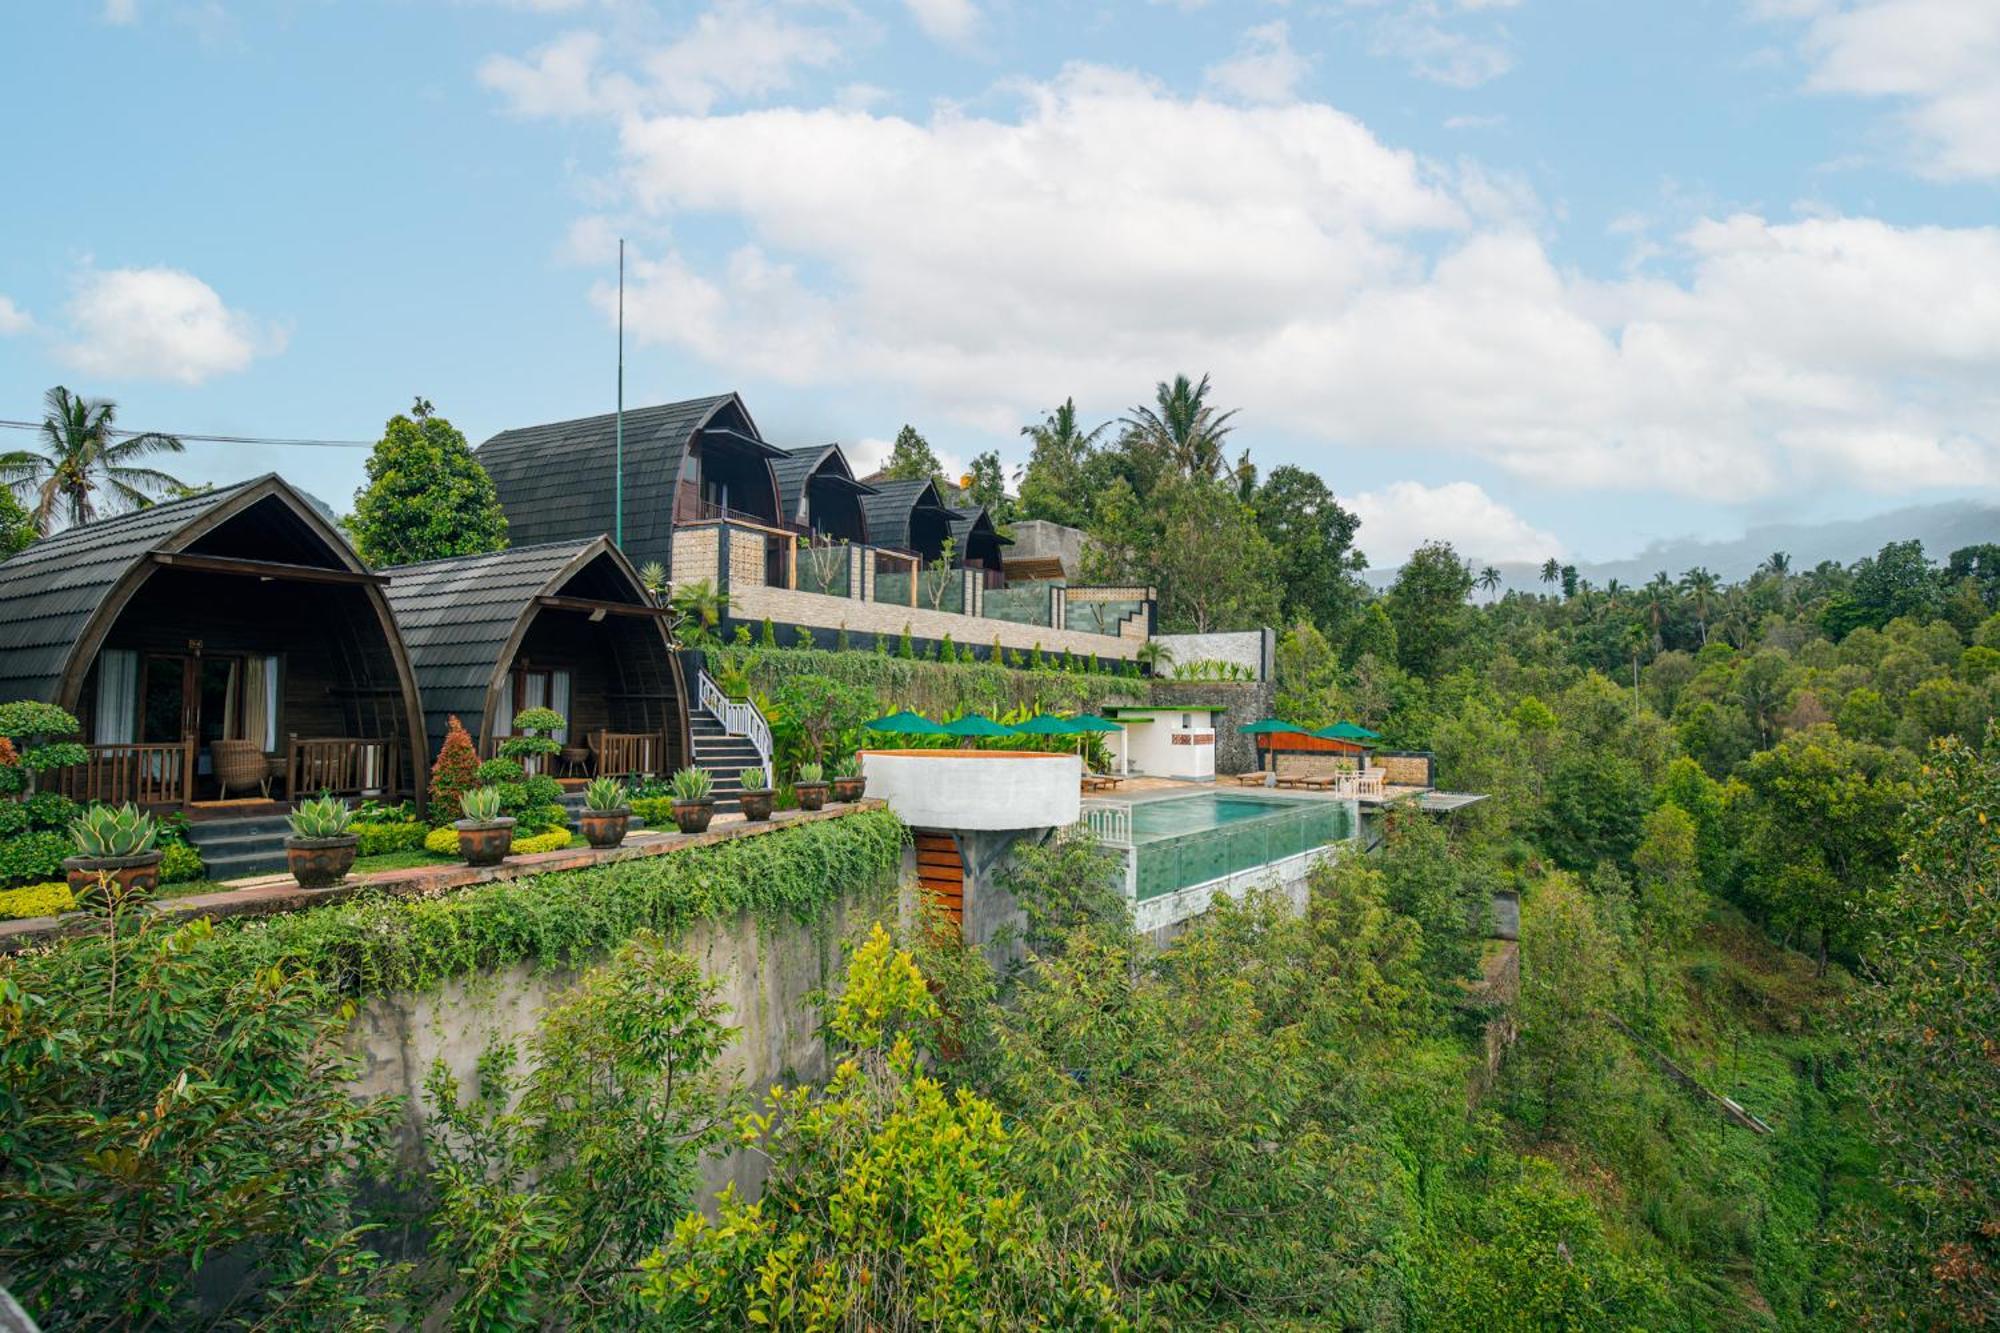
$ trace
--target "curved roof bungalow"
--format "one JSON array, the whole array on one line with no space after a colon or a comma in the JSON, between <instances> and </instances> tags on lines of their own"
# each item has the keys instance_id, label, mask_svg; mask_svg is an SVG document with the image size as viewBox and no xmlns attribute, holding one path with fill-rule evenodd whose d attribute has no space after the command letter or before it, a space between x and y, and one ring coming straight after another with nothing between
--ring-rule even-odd
<instances>
[{"instance_id":1,"label":"curved roof bungalow","mask_svg":"<svg viewBox=\"0 0 2000 1333\"><path fill-rule=\"evenodd\" d=\"M951 533L959 562L963 567L983 570L986 587L997 588L1004 585L1003 561L1001 547L1012 544L1011 539L1000 535L987 508L982 505L953 507Z\"/></svg>"},{"instance_id":2,"label":"curved roof bungalow","mask_svg":"<svg viewBox=\"0 0 2000 1333\"><path fill-rule=\"evenodd\" d=\"M485 758L514 733L513 718L530 707L550 707L569 721L556 738L566 746L554 769L577 775L671 772L688 752L686 694L667 628L667 611L656 606L631 563L604 535L585 541L552 542L390 568L389 598L422 691L430 754L441 746L450 716L457 715Z\"/></svg>"},{"instance_id":3,"label":"curved roof bungalow","mask_svg":"<svg viewBox=\"0 0 2000 1333\"><path fill-rule=\"evenodd\" d=\"M738 395L727 394L625 411L623 426L623 549L636 562L658 561L673 570L677 533L690 528L733 524L777 541L760 541L759 558L781 562L789 552L792 528L784 519L773 464L789 455L762 438ZM492 477L515 540L523 544L585 540L617 532L616 416L603 415L503 431L480 445L475 454Z\"/></svg>"},{"instance_id":4,"label":"curved roof bungalow","mask_svg":"<svg viewBox=\"0 0 2000 1333\"><path fill-rule=\"evenodd\" d=\"M778 483L782 518L810 535L863 546L871 540L863 499L877 493L877 488L855 478L840 448L833 443L789 450L784 458L774 460L771 466Z\"/></svg>"},{"instance_id":5,"label":"curved roof bungalow","mask_svg":"<svg viewBox=\"0 0 2000 1333\"><path fill-rule=\"evenodd\" d=\"M912 553L928 564L941 558L944 540L952 536L957 514L944 502L935 484L929 480L888 480L872 483L876 493L862 499L874 545Z\"/></svg>"},{"instance_id":6,"label":"curved roof bungalow","mask_svg":"<svg viewBox=\"0 0 2000 1333\"><path fill-rule=\"evenodd\" d=\"M61 773L62 788L77 799L184 808L194 815L241 814L247 793L334 793L422 800L423 731L416 679L384 590L385 577L368 570L321 506L273 474L61 531L0 564L0 699L36 698L78 715L91 759Z\"/></svg>"}]
</instances>

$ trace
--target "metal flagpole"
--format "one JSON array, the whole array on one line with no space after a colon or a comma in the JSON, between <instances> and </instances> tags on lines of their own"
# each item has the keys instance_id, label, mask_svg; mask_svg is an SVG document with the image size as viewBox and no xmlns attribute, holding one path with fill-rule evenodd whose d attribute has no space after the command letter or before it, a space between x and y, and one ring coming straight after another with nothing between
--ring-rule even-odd
<instances>
[{"instance_id":1,"label":"metal flagpole","mask_svg":"<svg viewBox=\"0 0 2000 1333\"><path fill-rule=\"evenodd\" d=\"M615 427L614 541L622 551L623 545L623 459L622 436L623 382L623 307L624 285L624 239L620 237L618 263L618 336L617 401Z\"/></svg>"}]
</instances>

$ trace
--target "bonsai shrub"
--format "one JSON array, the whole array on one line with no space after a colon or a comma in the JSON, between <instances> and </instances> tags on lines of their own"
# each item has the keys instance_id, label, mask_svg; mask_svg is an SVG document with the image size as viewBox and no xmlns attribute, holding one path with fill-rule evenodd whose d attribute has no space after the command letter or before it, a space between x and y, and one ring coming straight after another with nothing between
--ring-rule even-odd
<instances>
[{"instance_id":1,"label":"bonsai shrub","mask_svg":"<svg viewBox=\"0 0 2000 1333\"><path fill-rule=\"evenodd\" d=\"M628 788L614 777L598 777L589 783L585 791L585 808L594 812L611 812L627 809L630 795Z\"/></svg>"},{"instance_id":2,"label":"bonsai shrub","mask_svg":"<svg viewBox=\"0 0 2000 1333\"><path fill-rule=\"evenodd\" d=\"M516 729L529 734L511 737L499 745L500 756L524 763L532 757L548 758L558 754L563 746L552 735L566 726L566 719L551 708L529 708L515 715L513 722Z\"/></svg>"},{"instance_id":3,"label":"bonsai shrub","mask_svg":"<svg viewBox=\"0 0 2000 1333\"><path fill-rule=\"evenodd\" d=\"M0 738L6 742L14 761L0 764L0 794L34 793L42 773L88 761L88 747L72 739L81 731L79 721L64 709L36 701L17 701L0 705Z\"/></svg>"},{"instance_id":4,"label":"bonsai shrub","mask_svg":"<svg viewBox=\"0 0 2000 1333\"><path fill-rule=\"evenodd\" d=\"M92 805L71 826L72 839L79 855L91 859L110 859L143 855L153 851L158 836L154 819L129 803L121 806Z\"/></svg>"},{"instance_id":5,"label":"bonsai shrub","mask_svg":"<svg viewBox=\"0 0 2000 1333\"><path fill-rule=\"evenodd\" d=\"M293 835L300 839L319 840L349 836L355 818L353 812L344 801L330 795L301 802L288 818Z\"/></svg>"},{"instance_id":6,"label":"bonsai shrub","mask_svg":"<svg viewBox=\"0 0 2000 1333\"><path fill-rule=\"evenodd\" d=\"M480 765L471 737L456 716L449 717L447 732L432 770L430 785L431 818L440 823L447 823L461 816L460 797L477 785L477 775Z\"/></svg>"},{"instance_id":7,"label":"bonsai shrub","mask_svg":"<svg viewBox=\"0 0 2000 1333\"><path fill-rule=\"evenodd\" d=\"M502 813L514 817L524 832L565 826L567 816L561 804L562 788L554 778L543 775L528 776L519 760L513 757L503 757L485 761L475 772L476 785L496 787L500 792Z\"/></svg>"}]
</instances>

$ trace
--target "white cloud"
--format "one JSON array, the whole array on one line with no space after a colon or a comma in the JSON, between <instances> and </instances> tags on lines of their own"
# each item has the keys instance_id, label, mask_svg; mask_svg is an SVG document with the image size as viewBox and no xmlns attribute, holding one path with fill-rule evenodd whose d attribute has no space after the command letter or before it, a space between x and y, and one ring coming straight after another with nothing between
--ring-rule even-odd
<instances>
[{"instance_id":1,"label":"white cloud","mask_svg":"<svg viewBox=\"0 0 2000 1333\"><path fill-rule=\"evenodd\" d=\"M1362 520L1357 541L1375 568L1392 568L1402 563L1415 548L1432 539L1450 541L1462 556L1473 561L1538 561L1566 553L1555 535L1535 527L1474 483L1461 481L1435 486L1404 480L1373 491L1362 492L1341 501Z\"/></svg>"},{"instance_id":2,"label":"white cloud","mask_svg":"<svg viewBox=\"0 0 2000 1333\"><path fill-rule=\"evenodd\" d=\"M582 29L562 35L524 59L501 55L491 56L478 68L479 81L503 96L517 115L562 117L658 110L704 113L723 100L767 97L790 87L798 70L830 66L842 56L841 35L835 28L796 22L778 7L749 0L720 0L669 43L621 43L615 62L602 34Z\"/></svg>"},{"instance_id":3,"label":"white cloud","mask_svg":"<svg viewBox=\"0 0 2000 1333\"><path fill-rule=\"evenodd\" d=\"M1297 86L1310 70L1310 61L1291 48L1287 22L1279 20L1247 29L1234 55L1206 69L1204 78L1207 88L1252 103L1281 104L1295 99Z\"/></svg>"},{"instance_id":4,"label":"white cloud","mask_svg":"<svg viewBox=\"0 0 2000 1333\"><path fill-rule=\"evenodd\" d=\"M11 336L27 332L34 327L34 321L28 312L20 307L10 298L0 294L0 336Z\"/></svg>"},{"instance_id":5,"label":"white cloud","mask_svg":"<svg viewBox=\"0 0 2000 1333\"><path fill-rule=\"evenodd\" d=\"M1533 205L1476 168L1446 169L1384 144L1358 122L1325 105L1243 106L1177 95L1128 73L1075 65L1047 83L1017 85L1019 110L981 116L942 106L923 120L837 108L621 118L623 213L660 234L702 217L738 233L722 260L697 259L654 240L631 258L626 320L635 337L696 355L734 376L801 386L895 385L950 421L1008 434L1050 398L1073 393L1089 413L1112 415L1164 374L1212 372L1220 399L1243 407L1242 439L1273 428L1325 446L1463 453L1553 488L1653 490L1740 501L1811 485L1863 485L1887 492L2000 482L2000 228L1905 228L1866 218L1721 216L1646 241L1675 262L1674 281L1640 267L1609 281L1558 268L1546 251Z\"/></svg>"},{"instance_id":6,"label":"white cloud","mask_svg":"<svg viewBox=\"0 0 2000 1333\"><path fill-rule=\"evenodd\" d=\"M102 11L102 20L108 24L122 26L134 23L138 20L137 0L104 0Z\"/></svg>"},{"instance_id":7,"label":"white cloud","mask_svg":"<svg viewBox=\"0 0 2000 1333\"><path fill-rule=\"evenodd\" d=\"M71 337L57 350L62 359L82 372L106 377L171 380L194 386L214 376L243 370L257 357L281 351L286 340L284 331L263 325L245 313L228 308L214 290L193 275L170 267L86 270L67 309Z\"/></svg>"},{"instance_id":8,"label":"white cloud","mask_svg":"<svg viewBox=\"0 0 2000 1333\"><path fill-rule=\"evenodd\" d=\"M973 0L905 0L905 5L918 26L934 40L950 45L964 45L973 37L979 26L981 14Z\"/></svg>"},{"instance_id":9,"label":"white cloud","mask_svg":"<svg viewBox=\"0 0 2000 1333\"><path fill-rule=\"evenodd\" d=\"M1373 45L1378 55L1403 59L1418 76L1455 88L1474 88L1510 71L1513 57L1501 41L1473 36L1443 20L1435 4L1419 3L1384 16L1376 26Z\"/></svg>"},{"instance_id":10,"label":"white cloud","mask_svg":"<svg viewBox=\"0 0 2000 1333\"><path fill-rule=\"evenodd\" d=\"M1801 47L1812 66L1807 85L1812 91L1888 99L1898 104L1897 122L1908 142L1912 167L1921 174L1946 179L1989 179L2000 176L2000 5L1988 0L1765 0L1760 13L1807 20Z\"/></svg>"}]
</instances>

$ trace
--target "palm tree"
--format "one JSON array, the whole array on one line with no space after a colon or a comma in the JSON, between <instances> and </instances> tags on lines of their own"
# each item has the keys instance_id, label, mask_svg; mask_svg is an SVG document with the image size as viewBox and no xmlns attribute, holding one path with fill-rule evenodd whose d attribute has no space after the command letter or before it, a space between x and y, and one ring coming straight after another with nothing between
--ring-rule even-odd
<instances>
[{"instance_id":1,"label":"palm tree","mask_svg":"<svg viewBox=\"0 0 2000 1333\"><path fill-rule=\"evenodd\" d=\"M1787 576L1790 570L1791 558L1787 551L1775 551L1768 556L1760 567L1760 571L1779 578Z\"/></svg>"},{"instance_id":2,"label":"palm tree","mask_svg":"<svg viewBox=\"0 0 2000 1333\"><path fill-rule=\"evenodd\" d=\"M58 516L68 525L85 524L100 515L96 492L106 492L109 513L151 505L162 495L185 489L184 483L162 471L133 464L152 454L183 452L179 438L157 432L127 433L115 429L116 403L84 398L59 385L46 392L41 451L19 450L0 455L0 479L30 510L40 535L47 536L56 527Z\"/></svg>"},{"instance_id":3,"label":"palm tree","mask_svg":"<svg viewBox=\"0 0 2000 1333\"><path fill-rule=\"evenodd\" d=\"M1701 633L1701 641L1704 646L1708 643L1708 623L1710 607L1720 581L1717 575L1703 567L1696 567L1684 573L1681 585L1689 594L1694 605Z\"/></svg>"},{"instance_id":4,"label":"palm tree","mask_svg":"<svg viewBox=\"0 0 2000 1333\"><path fill-rule=\"evenodd\" d=\"M1540 577L1545 584L1553 586L1561 578L1561 565L1557 559L1550 557L1541 568Z\"/></svg>"},{"instance_id":5,"label":"palm tree","mask_svg":"<svg viewBox=\"0 0 2000 1333\"><path fill-rule=\"evenodd\" d=\"M1172 649L1166 644L1156 639L1147 639L1135 652L1135 660L1152 675L1158 676L1162 669L1172 663L1174 655Z\"/></svg>"},{"instance_id":6,"label":"palm tree","mask_svg":"<svg viewBox=\"0 0 2000 1333\"><path fill-rule=\"evenodd\" d=\"M1476 581L1478 586L1489 594L1489 606L1502 580L1501 571L1496 567L1489 564L1481 569Z\"/></svg>"},{"instance_id":7,"label":"palm tree","mask_svg":"<svg viewBox=\"0 0 2000 1333\"><path fill-rule=\"evenodd\" d=\"M1663 624L1673 609L1676 589L1669 575L1663 570L1641 590L1640 610L1650 624L1654 649L1657 654L1663 647Z\"/></svg>"},{"instance_id":8,"label":"palm tree","mask_svg":"<svg viewBox=\"0 0 2000 1333\"><path fill-rule=\"evenodd\" d=\"M1046 459L1073 466L1098 444L1099 439L1110 426L1109 422L1102 423L1087 432L1080 428L1076 407L1072 396L1047 415L1042 423L1021 427L1020 434L1032 440L1032 457L1037 460ZM1014 480L1019 486L1026 464L1017 467Z\"/></svg>"},{"instance_id":9,"label":"palm tree","mask_svg":"<svg viewBox=\"0 0 2000 1333\"><path fill-rule=\"evenodd\" d=\"M1134 408L1130 417L1120 419L1131 434L1161 451L1187 476L1215 480L1226 468L1222 442L1232 429L1227 423L1235 414L1235 410L1218 414L1206 400L1211 384L1206 373L1198 384L1191 383L1186 375L1177 375L1171 383L1161 382L1156 386L1156 408L1141 405Z\"/></svg>"}]
</instances>

